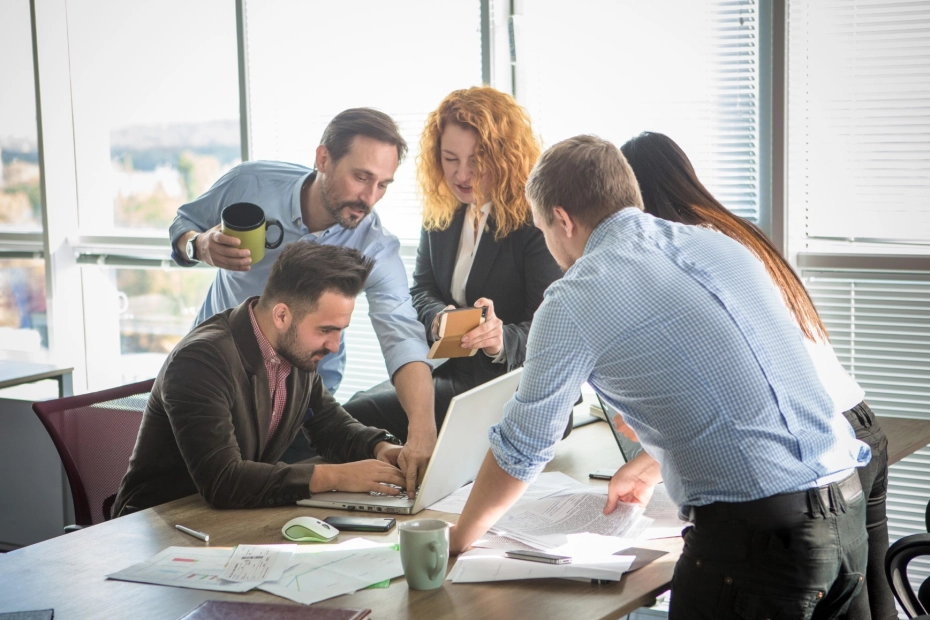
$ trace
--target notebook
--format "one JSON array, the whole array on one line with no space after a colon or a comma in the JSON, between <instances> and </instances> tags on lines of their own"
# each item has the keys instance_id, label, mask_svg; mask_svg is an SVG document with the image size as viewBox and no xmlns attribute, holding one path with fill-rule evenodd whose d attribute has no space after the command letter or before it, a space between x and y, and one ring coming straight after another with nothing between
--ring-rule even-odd
<instances>
[{"instance_id":1,"label":"notebook","mask_svg":"<svg viewBox=\"0 0 930 620\"><path fill-rule=\"evenodd\" d=\"M341 620L362 620L368 617L371 610L367 609L333 608L329 607L282 604L256 603L239 601L207 600L178 620Z\"/></svg>"}]
</instances>

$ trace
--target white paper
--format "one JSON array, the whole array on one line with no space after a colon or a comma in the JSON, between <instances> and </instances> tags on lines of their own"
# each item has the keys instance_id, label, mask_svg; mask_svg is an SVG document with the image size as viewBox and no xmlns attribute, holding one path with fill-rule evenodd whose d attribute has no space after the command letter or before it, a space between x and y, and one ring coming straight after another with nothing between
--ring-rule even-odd
<instances>
[{"instance_id":1,"label":"white paper","mask_svg":"<svg viewBox=\"0 0 930 620\"><path fill-rule=\"evenodd\" d=\"M595 560L559 565L506 558L503 551L487 549L474 549L459 556L447 579L455 583L466 583L546 578L582 578L618 581L634 562L634 556L603 556Z\"/></svg>"},{"instance_id":2,"label":"white paper","mask_svg":"<svg viewBox=\"0 0 930 620\"><path fill-rule=\"evenodd\" d=\"M569 495L557 496L516 506L506 513L494 526L494 533L511 537L531 545L545 544L540 537L547 537L551 544L551 537L563 536L562 544L567 541L567 534L586 532L608 536L625 536L637 522L643 511L642 506L618 502L616 509L608 515L603 514L604 502L603 495L592 493L577 493Z\"/></svg>"},{"instance_id":3,"label":"white paper","mask_svg":"<svg viewBox=\"0 0 930 620\"><path fill-rule=\"evenodd\" d=\"M530 484L515 506L545 498L553 495L567 493L583 491L596 491L599 487L593 487L578 481L560 472L545 472L540 474L534 482ZM461 514L472 489L474 483L469 483L448 496L428 507L435 511L457 514Z\"/></svg>"},{"instance_id":4,"label":"white paper","mask_svg":"<svg viewBox=\"0 0 930 620\"><path fill-rule=\"evenodd\" d=\"M252 582L240 582L226 581L221 578L227 563L233 554L233 548L169 547L149 560L106 576L111 579L206 590L233 592L246 592L258 584Z\"/></svg>"},{"instance_id":5,"label":"white paper","mask_svg":"<svg viewBox=\"0 0 930 620\"><path fill-rule=\"evenodd\" d=\"M660 483L655 488L652 498L645 510L644 516L652 518L654 522L639 538L644 539L651 539L679 537L683 528L690 524L678 517L678 506L671 500L664 483Z\"/></svg>"},{"instance_id":6,"label":"white paper","mask_svg":"<svg viewBox=\"0 0 930 620\"><path fill-rule=\"evenodd\" d=\"M240 582L257 582L279 579L285 570L291 563L291 557L298 545L292 544L275 544L271 545L241 545L237 546L223 573L222 578L226 580Z\"/></svg>"},{"instance_id":7,"label":"white paper","mask_svg":"<svg viewBox=\"0 0 930 620\"><path fill-rule=\"evenodd\" d=\"M356 591L371 585L403 574L399 552L391 546L325 551L314 553L295 553L293 559L296 563L289 568L279 580L261 584L258 589L304 604L309 604Z\"/></svg>"}]
</instances>

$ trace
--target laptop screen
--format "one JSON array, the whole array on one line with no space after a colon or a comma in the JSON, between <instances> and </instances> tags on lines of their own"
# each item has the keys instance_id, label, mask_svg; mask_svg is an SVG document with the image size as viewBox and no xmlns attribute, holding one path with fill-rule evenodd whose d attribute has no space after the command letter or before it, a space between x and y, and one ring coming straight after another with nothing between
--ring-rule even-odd
<instances>
[{"instance_id":1,"label":"laptop screen","mask_svg":"<svg viewBox=\"0 0 930 620\"><path fill-rule=\"evenodd\" d=\"M612 421L614 416L618 414L617 410L606 404L599 394L597 394L598 401L605 415L607 423L617 443L625 462L629 462L643 450L640 444L631 440L626 437L616 429Z\"/></svg>"}]
</instances>

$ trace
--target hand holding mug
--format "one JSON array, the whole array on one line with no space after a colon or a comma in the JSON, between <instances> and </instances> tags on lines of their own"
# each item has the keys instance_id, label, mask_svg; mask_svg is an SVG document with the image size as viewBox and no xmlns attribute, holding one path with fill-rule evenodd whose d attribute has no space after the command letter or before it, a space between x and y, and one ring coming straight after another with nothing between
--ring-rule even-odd
<instances>
[{"instance_id":1,"label":"hand holding mug","mask_svg":"<svg viewBox=\"0 0 930 620\"><path fill-rule=\"evenodd\" d=\"M239 249L241 242L238 238L224 234L221 229L223 225L219 224L197 236L195 241L197 258L208 265L232 271L248 271L252 262L249 249Z\"/></svg>"}]
</instances>

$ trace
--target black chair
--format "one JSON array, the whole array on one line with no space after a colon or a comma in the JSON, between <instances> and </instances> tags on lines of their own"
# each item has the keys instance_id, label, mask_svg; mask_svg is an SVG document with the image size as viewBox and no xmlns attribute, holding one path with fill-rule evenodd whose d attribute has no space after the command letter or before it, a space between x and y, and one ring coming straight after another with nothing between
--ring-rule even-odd
<instances>
[{"instance_id":1,"label":"black chair","mask_svg":"<svg viewBox=\"0 0 930 620\"><path fill-rule=\"evenodd\" d=\"M64 527L66 532L96 524L111 518L110 512L121 480L127 469L141 422L144 408L155 379L145 381L98 392L46 401L35 402L32 407L49 433L65 468L73 498L76 524Z\"/></svg>"},{"instance_id":2,"label":"black chair","mask_svg":"<svg viewBox=\"0 0 930 620\"><path fill-rule=\"evenodd\" d=\"M930 556L930 533L909 535L900 539L891 546L886 554L885 565L886 574L894 595L909 618L930 618L930 593L930 579L925 580L920 586L916 596L907 577L907 567L910 561L920 556ZM928 532L930 532L930 503L928 503L925 519Z\"/></svg>"}]
</instances>

